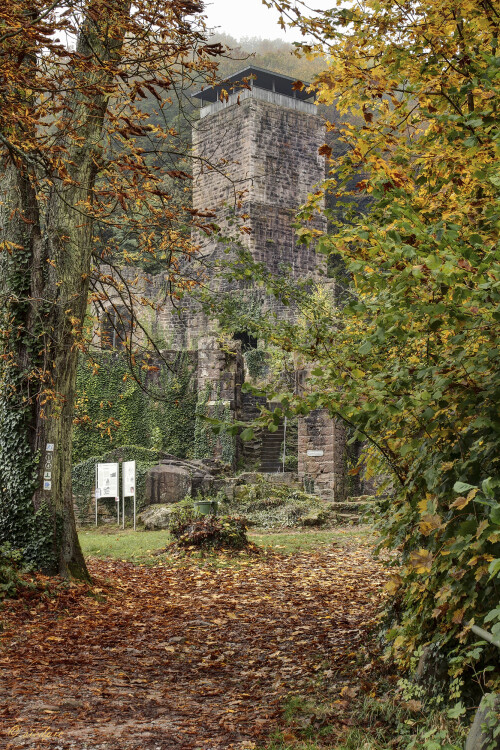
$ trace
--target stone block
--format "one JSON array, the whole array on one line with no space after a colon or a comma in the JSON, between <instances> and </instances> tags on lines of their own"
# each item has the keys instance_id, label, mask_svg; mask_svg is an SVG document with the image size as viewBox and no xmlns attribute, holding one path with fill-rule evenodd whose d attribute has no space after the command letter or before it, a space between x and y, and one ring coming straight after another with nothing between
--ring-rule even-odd
<instances>
[{"instance_id":1,"label":"stone block","mask_svg":"<svg viewBox=\"0 0 500 750\"><path fill-rule=\"evenodd\" d=\"M170 520L173 512L176 506L175 505L153 505L149 507L144 511L138 515L138 521L144 525L144 529L150 531L168 529Z\"/></svg>"},{"instance_id":2,"label":"stone block","mask_svg":"<svg viewBox=\"0 0 500 750\"><path fill-rule=\"evenodd\" d=\"M192 489L192 479L189 470L181 466L168 464L152 467L148 472L146 478L146 499L149 504L177 503L187 495L191 495Z\"/></svg>"},{"instance_id":3,"label":"stone block","mask_svg":"<svg viewBox=\"0 0 500 750\"><path fill-rule=\"evenodd\" d=\"M324 525L328 519L328 514L325 510L321 510L312 511L308 514L302 518L302 525L306 527L316 527Z\"/></svg>"}]
</instances>

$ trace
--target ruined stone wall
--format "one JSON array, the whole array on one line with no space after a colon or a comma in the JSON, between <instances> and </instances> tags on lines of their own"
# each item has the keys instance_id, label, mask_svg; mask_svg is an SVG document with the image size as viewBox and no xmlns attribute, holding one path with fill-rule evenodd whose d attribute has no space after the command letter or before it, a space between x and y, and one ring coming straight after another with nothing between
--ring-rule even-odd
<instances>
[{"instance_id":1,"label":"ruined stone wall","mask_svg":"<svg viewBox=\"0 0 500 750\"><path fill-rule=\"evenodd\" d=\"M195 157L193 189L193 209L203 212L212 209L216 214L216 220L226 235L231 235L251 253L255 261L263 263L273 273L280 274L284 267L291 269L292 277L301 280L316 277L320 262L313 249L298 244L293 224L297 210L314 186L325 177L325 161L318 151L325 138L324 122L316 115L247 96L240 104L234 103L199 121L193 135L193 149ZM181 314L160 314L158 325L169 332L172 339L189 348L194 348L199 338L211 334L215 325L206 319L191 298L180 302ZM211 262L226 258L227 245L198 233L193 237L200 246L201 270L209 275ZM268 296L261 304L284 318L295 317L295 310ZM238 285L212 278L211 284L224 293L239 290ZM326 220L319 216L310 223L317 229L326 229ZM246 225L250 233L240 233L238 223Z\"/></svg>"},{"instance_id":2,"label":"ruined stone wall","mask_svg":"<svg viewBox=\"0 0 500 750\"><path fill-rule=\"evenodd\" d=\"M266 92L267 102L248 91L239 104L235 98L199 121L193 134L194 169L193 192L193 207L197 212L214 211L216 221L227 235L231 234L250 251L255 261L263 263L274 274L281 274L284 266L291 269L292 278L298 280L317 279L321 263L313 248L298 244L293 225L297 209L325 176L324 158L317 151L326 138L323 120L306 107L297 109L282 96L275 102L273 92ZM145 295L158 301L156 309L149 312L148 325L155 336L163 339L167 348L198 350L198 392L203 393L208 382L212 384L212 395L229 404L232 415L237 417L241 411L242 356L237 353L232 357L218 348L214 336L217 323L207 318L194 298L187 295L173 305L166 291L162 274L155 277L145 277L143 283ZM330 419L325 412L314 412L299 423L299 474L322 497L341 500L345 493L345 435L342 425ZM199 246L200 261L191 263L188 270L192 277L205 277L205 282L223 293L238 292L245 293L239 285L215 279L210 266L219 259L225 258L228 245L220 242L215 235L207 236L199 232L192 237ZM262 296L262 307L275 311L280 319L295 319L296 310L269 296ZM312 228L326 230L326 219L318 215L311 223ZM238 216L248 229L248 233L238 232Z\"/></svg>"},{"instance_id":3,"label":"ruined stone wall","mask_svg":"<svg viewBox=\"0 0 500 750\"><path fill-rule=\"evenodd\" d=\"M299 419L298 432L298 474L307 490L319 495L323 498L334 501L344 501L346 494L345 430L341 421L332 419L325 410L315 410L306 417Z\"/></svg>"},{"instance_id":4,"label":"ruined stone wall","mask_svg":"<svg viewBox=\"0 0 500 750\"><path fill-rule=\"evenodd\" d=\"M239 343L235 341L231 350L222 350L213 338L200 339L198 353L197 389L199 393L203 393L209 384L210 388L210 400L220 399L228 405L233 416L239 414L241 407L241 387L244 377L244 366Z\"/></svg>"},{"instance_id":5,"label":"ruined stone wall","mask_svg":"<svg viewBox=\"0 0 500 750\"><path fill-rule=\"evenodd\" d=\"M289 264L297 276L316 274L318 261L313 249L297 245L293 224L296 211L313 189L325 176L325 160L317 151L325 139L324 123L319 116L248 97L240 104L234 104L200 121L194 135L193 144L195 154L199 159L194 175L193 207L198 210L210 209L216 211L223 223L232 209L248 215L246 223L251 231L246 242L255 260L264 262L272 270L278 270L279 264ZM314 223L318 228L326 228L326 220L319 216ZM206 249L209 253L217 248L208 243ZM211 160L214 166L208 168L206 162Z\"/></svg>"},{"instance_id":6,"label":"ruined stone wall","mask_svg":"<svg viewBox=\"0 0 500 750\"><path fill-rule=\"evenodd\" d=\"M252 121L249 115L249 101L239 106L235 105L199 121L193 130L193 209L201 211L219 209L224 207L237 209L238 196L249 195L253 177L252 148Z\"/></svg>"},{"instance_id":7,"label":"ruined stone wall","mask_svg":"<svg viewBox=\"0 0 500 750\"><path fill-rule=\"evenodd\" d=\"M234 103L200 120L193 133L194 170L193 175L193 208L199 212L214 211L224 234L232 237L250 251L255 261L263 263L272 273L281 274L284 267L291 269L292 277L301 280L316 277L319 262L313 248L298 244L293 226L296 212L314 186L324 178L325 170L324 158L317 153L325 138L324 123L319 116L269 101L262 101L249 95L240 104ZM186 295L180 300L171 300L163 274L152 276L140 272L136 292L156 302L156 309L140 312L149 331L169 349L196 349L200 339L214 333L217 323L208 319L192 296ZM199 261L185 264L182 272L226 293L238 291L241 287L216 278L214 267L217 261L226 258L227 245L198 231L192 238L199 246ZM262 302L264 308L270 308L283 318L295 318L295 310L268 296ZM326 220L318 216L311 225L325 230ZM238 222L248 227L249 233L239 231Z\"/></svg>"}]
</instances>

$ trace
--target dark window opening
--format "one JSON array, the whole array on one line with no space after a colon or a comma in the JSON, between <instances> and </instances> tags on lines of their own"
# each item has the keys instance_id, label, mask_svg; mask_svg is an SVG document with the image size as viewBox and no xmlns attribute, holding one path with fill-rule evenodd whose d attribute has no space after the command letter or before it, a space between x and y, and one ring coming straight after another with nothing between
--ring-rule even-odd
<instances>
[{"instance_id":1,"label":"dark window opening","mask_svg":"<svg viewBox=\"0 0 500 750\"><path fill-rule=\"evenodd\" d=\"M132 321L130 311L123 307L112 307L107 309L100 319L100 333L101 349L106 350L121 350L126 348L131 336L132 328Z\"/></svg>"},{"instance_id":2,"label":"dark window opening","mask_svg":"<svg viewBox=\"0 0 500 750\"><path fill-rule=\"evenodd\" d=\"M252 349L257 349L258 339L247 332L243 331L244 332L237 332L233 335L233 339L241 342L241 349L243 353Z\"/></svg>"}]
</instances>

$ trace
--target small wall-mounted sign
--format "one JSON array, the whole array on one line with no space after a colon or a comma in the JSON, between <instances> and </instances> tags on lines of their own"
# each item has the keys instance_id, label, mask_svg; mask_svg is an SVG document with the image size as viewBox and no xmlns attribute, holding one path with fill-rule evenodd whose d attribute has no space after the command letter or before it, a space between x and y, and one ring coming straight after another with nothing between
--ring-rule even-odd
<instances>
[{"instance_id":1,"label":"small wall-mounted sign","mask_svg":"<svg viewBox=\"0 0 500 750\"><path fill-rule=\"evenodd\" d=\"M46 446L46 451L49 452L53 452L54 450L54 444L52 443L47 443Z\"/></svg>"},{"instance_id":2,"label":"small wall-mounted sign","mask_svg":"<svg viewBox=\"0 0 500 750\"><path fill-rule=\"evenodd\" d=\"M43 487L44 490L50 491L51 489L52 484L50 480L44 480Z\"/></svg>"},{"instance_id":3,"label":"small wall-mounted sign","mask_svg":"<svg viewBox=\"0 0 500 750\"><path fill-rule=\"evenodd\" d=\"M314 457L320 457L324 455L324 451L322 450L308 450L307 452L307 456Z\"/></svg>"},{"instance_id":4,"label":"small wall-mounted sign","mask_svg":"<svg viewBox=\"0 0 500 750\"><path fill-rule=\"evenodd\" d=\"M44 480L51 480L51 471L45 471L44 474Z\"/></svg>"}]
</instances>

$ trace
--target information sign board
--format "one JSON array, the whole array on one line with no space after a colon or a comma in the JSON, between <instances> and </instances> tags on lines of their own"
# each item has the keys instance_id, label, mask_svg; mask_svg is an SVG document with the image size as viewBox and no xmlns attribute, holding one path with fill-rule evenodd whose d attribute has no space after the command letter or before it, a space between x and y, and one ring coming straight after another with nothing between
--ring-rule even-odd
<instances>
[{"instance_id":1,"label":"information sign board","mask_svg":"<svg viewBox=\"0 0 500 750\"><path fill-rule=\"evenodd\" d=\"M118 463L99 463L97 466L97 490L99 490L99 497L104 498L119 498L118 481Z\"/></svg>"},{"instance_id":2,"label":"information sign board","mask_svg":"<svg viewBox=\"0 0 500 750\"><path fill-rule=\"evenodd\" d=\"M123 497L130 497L135 496L136 468L136 464L135 460L131 461L123 462L122 467L122 487Z\"/></svg>"}]
</instances>

